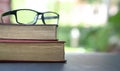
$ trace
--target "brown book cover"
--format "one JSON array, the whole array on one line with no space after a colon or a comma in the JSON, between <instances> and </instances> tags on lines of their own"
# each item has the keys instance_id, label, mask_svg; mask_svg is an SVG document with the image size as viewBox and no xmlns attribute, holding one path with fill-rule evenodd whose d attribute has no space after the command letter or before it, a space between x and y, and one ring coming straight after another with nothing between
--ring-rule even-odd
<instances>
[{"instance_id":1,"label":"brown book cover","mask_svg":"<svg viewBox=\"0 0 120 71\"><path fill-rule=\"evenodd\" d=\"M65 57L64 48L64 41L57 41L53 40L49 41L31 40L13 40L15 39L11 40L7 39L6 40L0 39L0 61L12 61L14 62L19 61L28 62L26 61L31 62L31 61L36 62L65 62L65 58L64 55Z\"/></svg>"},{"instance_id":2,"label":"brown book cover","mask_svg":"<svg viewBox=\"0 0 120 71\"><path fill-rule=\"evenodd\" d=\"M43 24L39 25L27 25L13 24L0 24L0 39L30 39L45 40L57 40L57 26L59 25L55 25L49 24L51 25L41 25Z\"/></svg>"}]
</instances>

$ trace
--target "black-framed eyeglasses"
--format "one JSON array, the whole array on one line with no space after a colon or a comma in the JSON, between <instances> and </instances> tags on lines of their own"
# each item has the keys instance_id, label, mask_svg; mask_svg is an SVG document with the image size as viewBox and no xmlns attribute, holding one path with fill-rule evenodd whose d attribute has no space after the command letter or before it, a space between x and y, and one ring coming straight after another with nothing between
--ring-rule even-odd
<instances>
[{"instance_id":1,"label":"black-framed eyeglasses","mask_svg":"<svg viewBox=\"0 0 120 71\"><path fill-rule=\"evenodd\" d=\"M47 11L49 12L40 12L30 9L16 9L18 10L14 10L6 12L1 15L1 20L3 24L4 22L4 17L7 16L14 15L15 18L17 23L20 24L31 25L35 25L38 21L39 18L41 20L39 22L43 24L57 24L58 26L59 18L59 14L55 12Z\"/></svg>"}]
</instances>

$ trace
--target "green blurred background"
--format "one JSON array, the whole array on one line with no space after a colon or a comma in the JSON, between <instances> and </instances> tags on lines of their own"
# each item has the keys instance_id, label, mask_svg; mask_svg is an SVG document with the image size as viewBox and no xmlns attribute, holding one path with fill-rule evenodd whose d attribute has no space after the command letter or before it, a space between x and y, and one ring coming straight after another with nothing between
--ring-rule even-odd
<instances>
[{"instance_id":1,"label":"green blurred background","mask_svg":"<svg viewBox=\"0 0 120 71\"><path fill-rule=\"evenodd\" d=\"M120 19L120 14L119 10L120 6L120 1L118 0L12 0L11 3L11 8L12 10L17 9L21 9L25 8L29 9L33 9L41 12L42 11L52 11L56 12L60 14L60 18L58 30L58 38L59 40L63 40L67 43L65 43L65 47L66 51L75 52L79 52L83 53L88 52L119 52L120 44Z\"/></svg>"}]
</instances>

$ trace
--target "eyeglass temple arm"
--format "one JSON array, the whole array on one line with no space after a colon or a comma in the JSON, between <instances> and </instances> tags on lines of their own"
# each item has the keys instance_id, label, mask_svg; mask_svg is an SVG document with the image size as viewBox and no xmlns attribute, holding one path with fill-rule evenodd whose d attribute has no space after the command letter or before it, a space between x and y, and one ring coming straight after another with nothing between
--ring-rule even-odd
<instances>
[{"instance_id":1,"label":"eyeglass temple arm","mask_svg":"<svg viewBox=\"0 0 120 71\"><path fill-rule=\"evenodd\" d=\"M60 17L57 16L51 16L47 17L44 17L44 19L55 19Z\"/></svg>"},{"instance_id":2,"label":"eyeglass temple arm","mask_svg":"<svg viewBox=\"0 0 120 71\"><path fill-rule=\"evenodd\" d=\"M58 16L54 16L44 17L44 19L58 19L57 22L58 25L59 21L59 14Z\"/></svg>"},{"instance_id":3,"label":"eyeglass temple arm","mask_svg":"<svg viewBox=\"0 0 120 71\"><path fill-rule=\"evenodd\" d=\"M4 24L3 19L2 17L5 16L13 14L15 14L15 11L10 11L3 13L1 16L1 20L2 24L3 22Z\"/></svg>"},{"instance_id":4,"label":"eyeglass temple arm","mask_svg":"<svg viewBox=\"0 0 120 71\"><path fill-rule=\"evenodd\" d=\"M57 17L59 21L59 14L58 16L54 16L44 17L43 16L40 18L37 19L42 19L43 20L44 25L45 23L45 21L43 19L57 19ZM58 23L58 22L57 21L57 23Z\"/></svg>"},{"instance_id":5,"label":"eyeglass temple arm","mask_svg":"<svg viewBox=\"0 0 120 71\"><path fill-rule=\"evenodd\" d=\"M9 11L2 14L2 16L4 16L14 14L16 13L16 9L15 11Z\"/></svg>"}]
</instances>

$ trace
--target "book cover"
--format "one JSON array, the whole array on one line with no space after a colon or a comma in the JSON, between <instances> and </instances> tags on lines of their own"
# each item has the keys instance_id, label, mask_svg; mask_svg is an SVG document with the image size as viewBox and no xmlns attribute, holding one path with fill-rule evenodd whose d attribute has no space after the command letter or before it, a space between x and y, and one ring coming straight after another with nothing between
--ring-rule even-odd
<instances>
[{"instance_id":1,"label":"book cover","mask_svg":"<svg viewBox=\"0 0 120 71\"><path fill-rule=\"evenodd\" d=\"M5 39L7 40L0 39L0 61L31 61L35 62L33 61L37 62L35 61L42 62L65 62L65 58L64 45L64 41L53 41L55 40L48 41L32 40L13 40Z\"/></svg>"},{"instance_id":2,"label":"book cover","mask_svg":"<svg viewBox=\"0 0 120 71\"><path fill-rule=\"evenodd\" d=\"M0 24L0 39L32 39L47 40L57 40L57 26L59 25L51 25L53 24L49 25L26 25L12 24Z\"/></svg>"}]
</instances>

